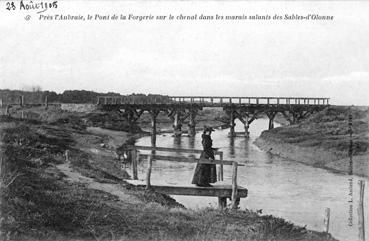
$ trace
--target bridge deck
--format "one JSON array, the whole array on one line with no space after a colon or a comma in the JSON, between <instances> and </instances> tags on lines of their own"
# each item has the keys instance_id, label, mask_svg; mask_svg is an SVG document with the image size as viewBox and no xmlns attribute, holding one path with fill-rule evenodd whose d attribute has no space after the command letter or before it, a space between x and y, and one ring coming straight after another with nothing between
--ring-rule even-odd
<instances>
[{"instance_id":1,"label":"bridge deck","mask_svg":"<svg viewBox=\"0 0 369 241\"><path fill-rule=\"evenodd\" d=\"M172 195L179 195L202 196L209 196L226 198L230 198L232 195L232 185L229 184L223 181L224 182L219 182L212 184L211 183L212 187L199 187L193 184L190 184L186 186L179 186L174 184L160 183L155 183L151 184L151 188L157 192ZM248 191L245 187L237 186L237 197L242 198L247 197ZM143 180L124 180L130 184L139 187L146 187L146 182Z\"/></svg>"},{"instance_id":2,"label":"bridge deck","mask_svg":"<svg viewBox=\"0 0 369 241\"><path fill-rule=\"evenodd\" d=\"M156 98L138 99L121 96L99 96L96 104L104 106L109 105L130 106L134 105L138 106L140 105L145 106L149 105L158 106L174 106L178 105L182 106L189 105L195 105L203 107L223 107L232 105L249 107L247 106L267 106L271 105L284 106L282 105L290 106L294 106L298 105L303 106L324 106L329 105L329 98L320 98L298 97L228 97L206 96L168 96L165 100Z\"/></svg>"}]
</instances>

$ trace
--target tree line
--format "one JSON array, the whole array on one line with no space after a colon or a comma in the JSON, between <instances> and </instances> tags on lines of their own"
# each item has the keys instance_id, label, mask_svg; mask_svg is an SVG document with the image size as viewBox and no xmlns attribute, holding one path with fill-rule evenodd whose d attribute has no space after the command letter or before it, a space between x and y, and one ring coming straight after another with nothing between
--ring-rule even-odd
<instances>
[{"instance_id":1,"label":"tree line","mask_svg":"<svg viewBox=\"0 0 369 241\"><path fill-rule=\"evenodd\" d=\"M31 91L14 90L4 89L0 89L0 100L1 98L4 104L14 104L19 103L20 96L23 96L25 104L40 104L45 103L46 99L50 103L74 103L85 104L83 103L97 104L97 96L107 96L126 97L134 99L136 101L149 101L150 99L154 99L159 100L163 102L168 102L170 101L168 96L151 94L146 95L144 94L139 94L121 95L118 93L111 92L105 93L101 93L92 91L80 90L67 90L59 94L53 91L43 91L38 89Z\"/></svg>"}]
</instances>

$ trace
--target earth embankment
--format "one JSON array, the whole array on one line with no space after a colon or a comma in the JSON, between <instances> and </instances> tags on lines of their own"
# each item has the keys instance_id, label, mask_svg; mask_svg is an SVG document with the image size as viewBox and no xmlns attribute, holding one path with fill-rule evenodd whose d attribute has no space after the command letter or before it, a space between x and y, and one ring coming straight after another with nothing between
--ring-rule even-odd
<instances>
[{"instance_id":1,"label":"earth embankment","mask_svg":"<svg viewBox=\"0 0 369 241\"><path fill-rule=\"evenodd\" d=\"M349 173L350 169L350 158L352 161L352 170L354 174L369 177L369 124L369 107L355 107L331 106L320 112L315 114L298 124L290 125L286 125L270 130L264 131L261 135L255 142L261 149L288 159L314 166L324 168L343 173ZM349 120L351 115L352 121ZM352 135L349 134L352 130ZM350 128L350 121L352 124Z\"/></svg>"}]
</instances>

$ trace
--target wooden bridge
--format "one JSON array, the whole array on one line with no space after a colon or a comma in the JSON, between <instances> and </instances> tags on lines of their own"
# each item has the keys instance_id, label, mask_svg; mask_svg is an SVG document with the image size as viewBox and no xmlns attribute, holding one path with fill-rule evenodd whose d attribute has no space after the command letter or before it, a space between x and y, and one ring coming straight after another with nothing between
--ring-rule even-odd
<instances>
[{"instance_id":1,"label":"wooden bridge","mask_svg":"<svg viewBox=\"0 0 369 241\"><path fill-rule=\"evenodd\" d=\"M203 107L222 107L232 105L329 105L329 98L322 98L300 97L232 97L210 96L168 96L167 99L160 98L154 97L150 99L148 98L144 100L135 99L134 97L112 96L102 96L98 97L97 104L100 105L138 105L136 106L159 105L197 105Z\"/></svg>"},{"instance_id":2,"label":"wooden bridge","mask_svg":"<svg viewBox=\"0 0 369 241\"><path fill-rule=\"evenodd\" d=\"M158 147L136 146L129 146L128 148L131 153L132 165L132 172L133 180L124 180L132 185L139 187L146 187L146 189L151 189L157 192L172 195L208 196L218 197L218 204L220 209L224 209L227 204L227 198L230 198L232 202L231 205L232 209L237 209L240 199L247 197L248 191L246 188L237 185L237 172L238 166L244 166L234 161L229 161L223 160L223 152L215 151L215 160L203 159L192 157L179 157L164 155L157 155L156 152L172 152L179 153L200 154L202 150L186 149L181 149ZM192 184L184 185L173 185L157 182L155 184L151 182L151 176L153 160L158 160L193 163L212 164L218 165L218 182L212 185L212 187L200 187ZM138 180L137 165L140 159L147 159L147 168L145 180ZM232 177L232 183L230 184L223 181L223 165L231 165L233 170ZM151 151L151 154L142 154L138 151Z\"/></svg>"},{"instance_id":3,"label":"wooden bridge","mask_svg":"<svg viewBox=\"0 0 369 241\"><path fill-rule=\"evenodd\" d=\"M262 114L265 114L269 119L269 129L274 128L274 119L277 113L281 113L291 124L296 123L311 114L323 109L329 105L329 98L290 97L230 97L208 96L178 96L156 97L141 99L132 97L112 96L102 96L97 98L97 105L102 109L108 111L119 111L132 124L136 122L145 111L149 112L151 116L152 130L152 135L156 136L156 121L157 115L161 112L165 113L173 122L173 130L175 135L178 136L182 134L182 124L188 118L188 132L190 136L195 135L196 117L199 111L206 107L221 107L226 113L229 118L230 136L238 135L235 131L235 120L239 119L244 126L244 135L248 136L250 124Z\"/></svg>"}]
</instances>

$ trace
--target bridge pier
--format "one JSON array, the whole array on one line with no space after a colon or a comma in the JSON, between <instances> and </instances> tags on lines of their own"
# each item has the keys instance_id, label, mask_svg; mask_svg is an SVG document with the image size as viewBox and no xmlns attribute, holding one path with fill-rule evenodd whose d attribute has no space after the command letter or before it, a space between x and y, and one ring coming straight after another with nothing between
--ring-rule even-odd
<instances>
[{"instance_id":1,"label":"bridge pier","mask_svg":"<svg viewBox=\"0 0 369 241\"><path fill-rule=\"evenodd\" d=\"M197 115L197 111L195 110L190 110L189 115L188 131L188 135L192 137L196 135L196 128L195 130L196 124L195 119Z\"/></svg>"},{"instance_id":2,"label":"bridge pier","mask_svg":"<svg viewBox=\"0 0 369 241\"><path fill-rule=\"evenodd\" d=\"M269 119L269 123L268 130L270 130L274 128L274 120L275 116L277 113L278 112L269 111L271 112L266 112L267 115Z\"/></svg>"},{"instance_id":3,"label":"bridge pier","mask_svg":"<svg viewBox=\"0 0 369 241\"><path fill-rule=\"evenodd\" d=\"M231 109L229 113L230 122L229 126L230 124L230 130L228 136L232 137L235 136L235 118L236 120L234 113L235 112Z\"/></svg>"},{"instance_id":4,"label":"bridge pier","mask_svg":"<svg viewBox=\"0 0 369 241\"><path fill-rule=\"evenodd\" d=\"M175 111L173 119L173 128L174 136L181 136L182 132L182 124L181 113L182 115L181 111Z\"/></svg>"},{"instance_id":5,"label":"bridge pier","mask_svg":"<svg viewBox=\"0 0 369 241\"><path fill-rule=\"evenodd\" d=\"M249 137L250 131L249 133L249 129L248 116L246 116L246 120L244 122L245 136L245 137Z\"/></svg>"},{"instance_id":6,"label":"bridge pier","mask_svg":"<svg viewBox=\"0 0 369 241\"><path fill-rule=\"evenodd\" d=\"M160 112L156 110L153 110L149 111L151 118L151 144L154 146L156 146L156 136L157 132L156 128L157 124L157 117L159 113Z\"/></svg>"},{"instance_id":7,"label":"bridge pier","mask_svg":"<svg viewBox=\"0 0 369 241\"><path fill-rule=\"evenodd\" d=\"M140 117L144 111L145 110L139 110L132 108L128 108L123 111L123 112L119 109L115 111L117 111L121 114L123 118L125 118L128 122L130 127L134 126L134 125Z\"/></svg>"}]
</instances>

